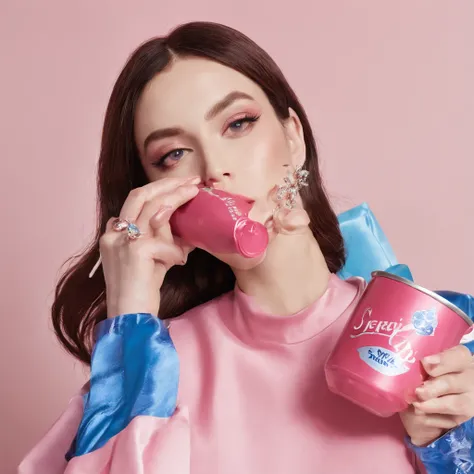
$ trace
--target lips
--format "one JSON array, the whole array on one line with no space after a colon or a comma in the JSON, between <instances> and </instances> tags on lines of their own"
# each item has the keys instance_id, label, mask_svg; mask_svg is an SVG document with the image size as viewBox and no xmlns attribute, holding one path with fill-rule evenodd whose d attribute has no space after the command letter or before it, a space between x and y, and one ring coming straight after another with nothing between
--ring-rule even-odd
<instances>
[{"instance_id":1,"label":"lips","mask_svg":"<svg viewBox=\"0 0 474 474\"><path fill-rule=\"evenodd\" d=\"M251 205L253 205L255 202L255 200L246 196L241 195L237 194L231 193L232 194L236 197L246 202Z\"/></svg>"},{"instance_id":2,"label":"lips","mask_svg":"<svg viewBox=\"0 0 474 474\"><path fill-rule=\"evenodd\" d=\"M233 196L239 200L246 202L247 204L252 205L255 203L255 199L242 195L234 193L231 192L223 189L217 188L211 186L207 186L203 184L198 185L199 189L205 188L212 189L216 191L219 191L223 193L229 194Z\"/></svg>"}]
</instances>

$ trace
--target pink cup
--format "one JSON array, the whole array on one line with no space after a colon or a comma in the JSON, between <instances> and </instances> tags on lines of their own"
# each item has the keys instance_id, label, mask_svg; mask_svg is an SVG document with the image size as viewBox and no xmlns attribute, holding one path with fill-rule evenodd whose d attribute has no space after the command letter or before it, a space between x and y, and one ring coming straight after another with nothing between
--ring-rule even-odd
<instances>
[{"instance_id":1,"label":"pink cup","mask_svg":"<svg viewBox=\"0 0 474 474\"><path fill-rule=\"evenodd\" d=\"M254 202L242 196L233 195L218 189L203 187L193 199L176 210L170 218L170 223L173 234L181 238L186 242L194 246L211 252L224 254L237 253L249 258L257 257L263 254L267 247L269 239L268 232L264 225L250 219L248 215Z\"/></svg>"},{"instance_id":2,"label":"pink cup","mask_svg":"<svg viewBox=\"0 0 474 474\"><path fill-rule=\"evenodd\" d=\"M415 400L415 390L428 377L420 361L426 356L439 353L457 345L473 324L469 317L455 306L440 296L405 279L385 272L373 272L373 278L367 287L329 358L325 367L326 379L330 390L375 414L382 417L388 417L407 408L408 402Z\"/></svg>"}]
</instances>

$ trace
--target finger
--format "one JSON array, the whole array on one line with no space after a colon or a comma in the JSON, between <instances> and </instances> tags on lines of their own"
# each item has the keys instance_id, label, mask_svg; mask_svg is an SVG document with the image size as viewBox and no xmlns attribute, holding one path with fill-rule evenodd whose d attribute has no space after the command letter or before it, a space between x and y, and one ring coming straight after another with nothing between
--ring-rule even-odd
<instances>
[{"instance_id":1,"label":"finger","mask_svg":"<svg viewBox=\"0 0 474 474\"><path fill-rule=\"evenodd\" d=\"M307 229L309 222L309 217L304 209L294 208L296 209L277 208L274 213L273 218L273 227L278 233L285 234L292 234L302 232Z\"/></svg>"},{"instance_id":2,"label":"finger","mask_svg":"<svg viewBox=\"0 0 474 474\"><path fill-rule=\"evenodd\" d=\"M183 249L176 245L172 244L168 244L160 241L160 245L156 246L153 252L153 257L155 262L163 264L167 270L176 265L183 265L186 263L187 257L184 252Z\"/></svg>"},{"instance_id":3,"label":"finger","mask_svg":"<svg viewBox=\"0 0 474 474\"><path fill-rule=\"evenodd\" d=\"M462 345L460 345L438 354L430 356L424 358L422 362L426 371L430 376L435 377L446 374L451 373L461 372L470 367L473 363L473 358L469 349Z\"/></svg>"},{"instance_id":4,"label":"finger","mask_svg":"<svg viewBox=\"0 0 474 474\"><path fill-rule=\"evenodd\" d=\"M413 405L417 412L422 412L426 414L436 414L449 415L466 416L470 419L474 414L474 405L473 401L469 395L465 393L461 394L448 395L420 402L413 402Z\"/></svg>"},{"instance_id":5,"label":"finger","mask_svg":"<svg viewBox=\"0 0 474 474\"><path fill-rule=\"evenodd\" d=\"M134 250L135 251L148 258L153 258L157 263L161 263L165 268L167 270L175 265L182 265L185 263L186 257L182 249L173 243L165 242L161 239L155 238L150 238L140 242L136 241L128 243L128 245L133 245L138 244Z\"/></svg>"},{"instance_id":6,"label":"finger","mask_svg":"<svg viewBox=\"0 0 474 474\"><path fill-rule=\"evenodd\" d=\"M133 222L136 221L146 202L154 199L157 195L168 193L185 184L197 184L201 181L199 177L186 178L166 178L152 182L142 187L134 189L130 192L123 205L120 214L120 218L129 220Z\"/></svg>"},{"instance_id":7,"label":"finger","mask_svg":"<svg viewBox=\"0 0 474 474\"><path fill-rule=\"evenodd\" d=\"M429 416L436 416L423 414L421 415L415 415L413 406L409 406L407 409L399 413L400 418L413 444L420 446L425 445L431 440L438 438L440 435L440 428L425 425L424 422Z\"/></svg>"},{"instance_id":8,"label":"finger","mask_svg":"<svg viewBox=\"0 0 474 474\"><path fill-rule=\"evenodd\" d=\"M196 185L183 185L169 193L159 196L145 204L136 222L138 227L144 231L150 231L156 235L159 230L166 224L173 213L176 209L184 204L197 195L199 191Z\"/></svg>"},{"instance_id":9,"label":"finger","mask_svg":"<svg viewBox=\"0 0 474 474\"><path fill-rule=\"evenodd\" d=\"M120 233L113 229L113 225L117 218L112 216L107 222L105 231L100 240L100 248L113 246L116 242L119 237L120 239Z\"/></svg>"},{"instance_id":10,"label":"finger","mask_svg":"<svg viewBox=\"0 0 474 474\"><path fill-rule=\"evenodd\" d=\"M431 414L423 414L417 417L417 421L421 424L427 427L435 428L444 429L448 430L454 428L460 424L455 416L451 415Z\"/></svg>"},{"instance_id":11,"label":"finger","mask_svg":"<svg viewBox=\"0 0 474 474\"><path fill-rule=\"evenodd\" d=\"M185 240L177 236L173 236L174 243L183 249L186 254L188 254L196 248L195 246L188 243L184 241Z\"/></svg>"},{"instance_id":12,"label":"finger","mask_svg":"<svg viewBox=\"0 0 474 474\"><path fill-rule=\"evenodd\" d=\"M474 386L474 371L470 370L462 373L455 373L447 374L428 380L421 386L417 388L415 392L420 401L425 401L434 398L436 398L451 394L459 394L467 392Z\"/></svg>"},{"instance_id":13,"label":"finger","mask_svg":"<svg viewBox=\"0 0 474 474\"><path fill-rule=\"evenodd\" d=\"M107 222L105 232L109 232L113 231L113 227L114 223L115 222L117 218L115 217L111 217Z\"/></svg>"}]
</instances>

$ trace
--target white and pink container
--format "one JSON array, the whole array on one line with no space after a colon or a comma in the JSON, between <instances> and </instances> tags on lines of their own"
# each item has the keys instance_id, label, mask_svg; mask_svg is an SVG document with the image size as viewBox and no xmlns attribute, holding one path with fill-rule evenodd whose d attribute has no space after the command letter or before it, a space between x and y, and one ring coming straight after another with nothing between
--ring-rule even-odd
<instances>
[{"instance_id":1,"label":"white and pink container","mask_svg":"<svg viewBox=\"0 0 474 474\"><path fill-rule=\"evenodd\" d=\"M462 338L474 324L467 315L455 306L440 296L405 279L385 272L373 272L373 277L352 315L325 366L326 378L330 390L379 416L388 417L407 408L410 401L415 400L415 390L428 377L420 361L426 356L436 354L459 344Z\"/></svg>"},{"instance_id":2,"label":"white and pink container","mask_svg":"<svg viewBox=\"0 0 474 474\"><path fill-rule=\"evenodd\" d=\"M211 252L224 254L237 253L248 258L258 257L264 253L267 247L269 239L268 232L264 225L250 219L248 215L253 205L253 201L241 196L234 195L214 188L202 187L194 198L176 210L170 218L170 223L173 234L181 238L188 243L194 246Z\"/></svg>"}]
</instances>

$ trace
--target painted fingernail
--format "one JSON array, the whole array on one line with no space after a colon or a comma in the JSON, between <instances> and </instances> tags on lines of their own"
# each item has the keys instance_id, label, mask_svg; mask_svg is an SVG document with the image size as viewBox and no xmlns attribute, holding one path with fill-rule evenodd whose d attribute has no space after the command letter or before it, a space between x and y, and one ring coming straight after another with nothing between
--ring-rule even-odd
<instances>
[{"instance_id":1,"label":"painted fingernail","mask_svg":"<svg viewBox=\"0 0 474 474\"><path fill-rule=\"evenodd\" d=\"M432 356L425 357L423 360L424 363L429 364L433 366L438 365L441 361L441 359L439 355L430 355Z\"/></svg>"}]
</instances>

